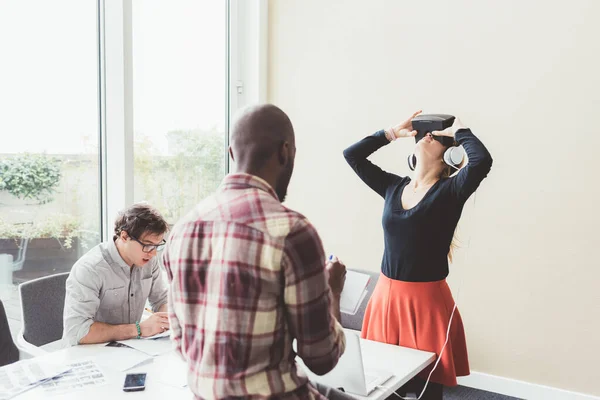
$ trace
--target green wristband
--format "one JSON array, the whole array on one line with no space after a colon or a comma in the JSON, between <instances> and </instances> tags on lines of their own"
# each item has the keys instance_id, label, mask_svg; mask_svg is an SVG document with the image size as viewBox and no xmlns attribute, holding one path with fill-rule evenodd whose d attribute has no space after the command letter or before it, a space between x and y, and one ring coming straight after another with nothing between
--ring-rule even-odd
<instances>
[{"instance_id":1,"label":"green wristband","mask_svg":"<svg viewBox=\"0 0 600 400\"><path fill-rule=\"evenodd\" d=\"M139 322L140 321L136 321L135 323L137 331L137 337L135 338L140 339L141 337L141 328Z\"/></svg>"}]
</instances>

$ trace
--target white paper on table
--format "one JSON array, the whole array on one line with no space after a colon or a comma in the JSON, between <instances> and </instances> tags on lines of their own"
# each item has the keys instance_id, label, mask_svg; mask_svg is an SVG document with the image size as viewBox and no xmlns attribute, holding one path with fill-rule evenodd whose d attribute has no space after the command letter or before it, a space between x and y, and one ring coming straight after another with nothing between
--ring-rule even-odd
<instances>
[{"instance_id":1,"label":"white paper on table","mask_svg":"<svg viewBox=\"0 0 600 400\"><path fill-rule=\"evenodd\" d=\"M182 388L188 386L188 367L186 362L182 360L180 356L174 353L172 353L160 359L161 371L157 379L162 383L171 386Z\"/></svg>"},{"instance_id":2,"label":"white paper on table","mask_svg":"<svg viewBox=\"0 0 600 400\"><path fill-rule=\"evenodd\" d=\"M152 340L165 337L170 337L170 330L167 330L149 337L143 337L140 339L147 340Z\"/></svg>"},{"instance_id":3,"label":"white paper on table","mask_svg":"<svg viewBox=\"0 0 600 400\"><path fill-rule=\"evenodd\" d=\"M68 371L71 367L65 365L61 365L50 363L35 358L17 362L0 368L0 400L10 399L18 394L30 389L45 381Z\"/></svg>"},{"instance_id":4,"label":"white paper on table","mask_svg":"<svg viewBox=\"0 0 600 400\"><path fill-rule=\"evenodd\" d=\"M46 395L50 396L63 395L67 393L85 388L100 386L108 383L108 381L96 363L91 360L82 360L69 364L70 370L67 372L40 384Z\"/></svg>"},{"instance_id":5,"label":"white paper on table","mask_svg":"<svg viewBox=\"0 0 600 400\"><path fill-rule=\"evenodd\" d=\"M341 294L340 301L340 311L352 315L356 314L367 293L367 286L370 280L370 276L366 274L348 270L346 274L346 279L344 284L344 288Z\"/></svg>"},{"instance_id":6,"label":"white paper on table","mask_svg":"<svg viewBox=\"0 0 600 400\"><path fill-rule=\"evenodd\" d=\"M152 357L147 354L132 348L126 347L113 347L105 346L95 355L91 359L101 366L114 369L121 371L125 371L151 359Z\"/></svg>"},{"instance_id":7,"label":"white paper on table","mask_svg":"<svg viewBox=\"0 0 600 400\"><path fill-rule=\"evenodd\" d=\"M117 342L129 346L134 349L138 350L150 356L157 356L168 352L172 350L172 346L171 341L167 338L159 338L161 339L149 340L145 340L133 339Z\"/></svg>"}]
</instances>

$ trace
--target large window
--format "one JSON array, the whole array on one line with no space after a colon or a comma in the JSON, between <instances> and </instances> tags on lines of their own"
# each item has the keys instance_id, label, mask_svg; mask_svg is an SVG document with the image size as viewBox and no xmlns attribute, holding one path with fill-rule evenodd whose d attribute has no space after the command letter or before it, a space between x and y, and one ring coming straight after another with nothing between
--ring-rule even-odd
<instances>
[{"instance_id":1,"label":"large window","mask_svg":"<svg viewBox=\"0 0 600 400\"><path fill-rule=\"evenodd\" d=\"M147 201L157 207L170 223L174 223L197 203L215 190L225 174L226 166L226 131L227 101L227 10L225 1L172 0L133 0L132 18L134 163L134 201Z\"/></svg>"},{"instance_id":2,"label":"large window","mask_svg":"<svg viewBox=\"0 0 600 400\"><path fill-rule=\"evenodd\" d=\"M0 0L0 244L0 298L5 306L13 335L19 331L21 316L16 283L70 270L79 257L101 241L111 239L116 213L136 201L146 201L157 207L172 225L196 204L215 190L227 171L227 148L228 121L235 110L247 104L266 101L267 0Z\"/></svg>"},{"instance_id":3,"label":"large window","mask_svg":"<svg viewBox=\"0 0 600 400\"><path fill-rule=\"evenodd\" d=\"M70 270L77 258L100 241L98 75L97 5L95 0L16 0L0 2L0 111L0 230L0 283L19 282L46 275Z\"/></svg>"},{"instance_id":4,"label":"large window","mask_svg":"<svg viewBox=\"0 0 600 400\"><path fill-rule=\"evenodd\" d=\"M69 270L79 257L102 240L110 238L116 212L136 201L147 201L160 209L170 223L174 223L196 204L215 190L227 171L227 129L231 113L243 105L266 100L266 1L128 0L2 0L0 4L0 139L0 284L14 283Z\"/></svg>"}]
</instances>

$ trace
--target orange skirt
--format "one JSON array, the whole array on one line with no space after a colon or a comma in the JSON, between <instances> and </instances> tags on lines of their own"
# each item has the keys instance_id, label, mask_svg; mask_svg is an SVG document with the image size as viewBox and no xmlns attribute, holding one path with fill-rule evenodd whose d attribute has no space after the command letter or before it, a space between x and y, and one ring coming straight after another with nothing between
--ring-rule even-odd
<instances>
[{"instance_id":1,"label":"orange skirt","mask_svg":"<svg viewBox=\"0 0 600 400\"><path fill-rule=\"evenodd\" d=\"M367 339L436 353L438 357L445 341L451 313L455 304L450 290L445 280L432 282L409 282L394 280L381 274L372 296L366 309L361 336ZM431 381L448 386L457 386L456 377L469 375L470 371L464 329L460 314L457 309L454 314L451 325L449 339L441 359L431 377ZM418 375L423 379L427 378L434 364L432 364Z\"/></svg>"}]
</instances>

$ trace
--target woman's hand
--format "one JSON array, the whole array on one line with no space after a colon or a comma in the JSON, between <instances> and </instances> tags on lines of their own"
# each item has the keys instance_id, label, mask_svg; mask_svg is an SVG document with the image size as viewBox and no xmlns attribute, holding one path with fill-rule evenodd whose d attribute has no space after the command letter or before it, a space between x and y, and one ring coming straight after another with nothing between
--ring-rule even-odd
<instances>
[{"instance_id":1,"label":"woman's hand","mask_svg":"<svg viewBox=\"0 0 600 400\"><path fill-rule=\"evenodd\" d=\"M460 121L458 117L455 117L454 121L452 126L445 129L441 131L435 131L431 132L432 135L437 136L445 136L454 138L456 132L461 129L466 129L467 127Z\"/></svg>"},{"instance_id":2,"label":"woman's hand","mask_svg":"<svg viewBox=\"0 0 600 400\"><path fill-rule=\"evenodd\" d=\"M395 126L388 128L385 132L388 140L392 141L398 138L405 137L413 137L417 135L417 131L413 130L412 123L412 119L418 115L423 111L419 110L414 113L408 119L401 123Z\"/></svg>"}]
</instances>

